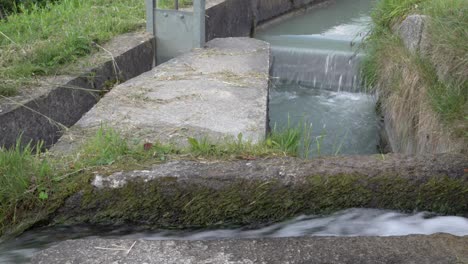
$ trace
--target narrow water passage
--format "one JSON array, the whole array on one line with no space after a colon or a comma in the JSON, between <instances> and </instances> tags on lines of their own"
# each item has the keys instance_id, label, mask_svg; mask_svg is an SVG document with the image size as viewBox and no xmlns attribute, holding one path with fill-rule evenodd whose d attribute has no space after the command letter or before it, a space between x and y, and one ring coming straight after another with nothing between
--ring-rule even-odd
<instances>
[{"instance_id":1,"label":"narrow water passage","mask_svg":"<svg viewBox=\"0 0 468 264\"><path fill-rule=\"evenodd\" d=\"M256 37L270 43L272 48L273 62L271 73L272 82L269 107L270 127L279 129L302 126L303 133L302 154L307 157L323 155L373 154L378 153L380 122L375 110L376 99L363 91L359 68L362 55L357 47L369 29L370 21L369 14L374 0L359 0L355 1L335 0L319 8L314 8L298 16L290 18L280 23L266 26L258 31Z\"/></svg>"},{"instance_id":2,"label":"narrow water passage","mask_svg":"<svg viewBox=\"0 0 468 264\"><path fill-rule=\"evenodd\" d=\"M197 230L184 230L174 231L166 230L142 232L128 227L117 229L113 227L104 227L82 226L45 228L29 231L14 240L0 244L0 263L28 263L34 253L51 246L62 241L72 239L100 237L107 238L157 240L199 240L216 239L263 238L309 236L401 236L415 234L421 234L428 235L438 233L447 233L459 236L468 235L468 219L463 217L443 216L435 216L427 213L407 214L384 210L366 209L349 209L327 216L301 216L294 219L262 228L253 230L241 229Z\"/></svg>"}]
</instances>

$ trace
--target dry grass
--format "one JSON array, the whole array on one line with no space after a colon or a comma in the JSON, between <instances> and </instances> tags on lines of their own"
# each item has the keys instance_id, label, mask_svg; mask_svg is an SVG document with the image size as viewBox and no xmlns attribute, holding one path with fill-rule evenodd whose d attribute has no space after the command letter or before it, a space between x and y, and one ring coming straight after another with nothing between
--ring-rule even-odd
<instances>
[{"instance_id":1,"label":"dry grass","mask_svg":"<svg viewBox=\"0 0 468 264\"><path fill-rule=\"evenodd\" d=\"M391 137L397 139L398 142L394 142L394 151L409 153L464 152L468 147L463 137L456 136L456 131L466 131L466 123L460 123L457 128L447 126L440 122L439 116L433 109L430 97L430 91L433 85L432 81L425 76L425 69L419 58L405 49L402 43L396 39L382 47L381 55L376 61L376 74L386 78L378 78L374 84L376 89L383 99L382 102L382 110L386 117L386 124L390 129Z\"/></svg>"},{"instance_id":2,"label":"dry grass","mask_svg":"<svg viewBox=\"0 0 468 264\"><path fill-rule=\"evenodd\" d=\"M458 152L467 152L468 121L468 44L468 2L461 0L446 1L442 0L380 0L372 16L374 27L364 44L368 53L363 65L363 69L367 82L373 88L378 90L387 119L387 123L391 136L396 139L393 145L398 145L396 151L400 151L412 153L453 151ZM408 52L399 38L392 29L410 14L422 14L427 16L426 22L427 26L423 37L426 42L420 53L412 54Z\"/></svg>"}]
</instances>

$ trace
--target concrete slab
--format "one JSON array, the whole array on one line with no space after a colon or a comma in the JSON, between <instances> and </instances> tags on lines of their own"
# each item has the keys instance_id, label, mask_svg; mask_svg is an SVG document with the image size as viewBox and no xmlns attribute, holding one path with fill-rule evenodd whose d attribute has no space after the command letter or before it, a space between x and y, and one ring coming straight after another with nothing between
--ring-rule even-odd
<instances>
[{"instance_id":1,"label":"concrete slab","mask_svg":"<svg viewBox=\"0 0 468 264\"><path fill-rule=\"evenodd\" d=\"M210 263L214 264L223 263L241 264L262 263L326 263L330 264L353 263L369 264L386 263L416 263L420 264L449 263L465 263L468 259L468 237L457 237L449 235L438 234L431 236L381 237L313 237L269 239L254 239L238 240L234 239L205 241L158 241L102 239L77 240L63 242L41 252L33 258L32 263L44 264L63 263L156 263L160 264L179 263Z\"/></svg>"},{"instance_id":2,"label":"concrete slab","mask_svg":"<svg viewBox=\"0 0 468 264\"><path fill-rule=\"evenodd\" d=\"M115 129L128 139L152 142L157 141L185 145L188 137L202 138L206 137L216 141L242 134L244 138L255 142L264 138L267 130L268 77L270 61L270 53L269 44L254 39L244 38L229 38L225 39L216 39L208 43L206 49L199 49L174 59L114 88L68 132L62 138L54 149L67 151L78 145L103 125Z\"/></svg>"}]
</instances>

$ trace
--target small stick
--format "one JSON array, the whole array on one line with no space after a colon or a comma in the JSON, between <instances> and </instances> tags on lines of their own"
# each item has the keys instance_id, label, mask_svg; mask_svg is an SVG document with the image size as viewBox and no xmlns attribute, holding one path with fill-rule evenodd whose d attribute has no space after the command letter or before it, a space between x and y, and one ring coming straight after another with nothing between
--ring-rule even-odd
<instances>
[{"instance_id":1,"label":"small stick","mask_svg":"<svg viewBox=\"0 0 468 264\"><path fill-rule=\"evenodd\" d=\"M120 251L125 251L128 249L122 248L109 248L99 247L95 247L95 249L107 250Z\"/></svg>"},{"instance_id":2,"label":"small stick","mask_svg":"<svg viewBox=\"0 0 468 264\"><path fill-rule=\"evenodd\" d=\"M134 241L134 242L130 248L128 250L126 254L127 255L128 255L136 243L138 241Z\"/></svg>"}]
</instances>

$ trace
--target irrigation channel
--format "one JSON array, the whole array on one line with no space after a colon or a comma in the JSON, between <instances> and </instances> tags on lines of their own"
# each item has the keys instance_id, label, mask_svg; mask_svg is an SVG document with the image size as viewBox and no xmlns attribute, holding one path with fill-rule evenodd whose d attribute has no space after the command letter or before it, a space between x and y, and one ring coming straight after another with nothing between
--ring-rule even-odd
<instances>
[{"instance_id":1,"label":"irrigation channel","mask_svg":"<svg viewBox=\"0 0 468 264\"><path fill-rule=\"evenodd\" d=\"M271 43L273 58L272 73L272 86L269 105L270 127L280 129L287 127L302 127L302 148L304 156L310 157L322 155L376 154L379 149L381 124L375 110L376 99L374 95L365 93L360 76L359 65L362 55L359 48L361 40L369 30L370 22L369 15L373 1L369 0L348 1L344 0L336 0L326 7L309 10L306 14L290 18L258 30L256 37Z\"/></svg>"},{"instance_id":2,"label":"irrigation channel","mask_svg":"<svg viewBox=\"0 0 468 264\"><path fill-rule=\"evenodd\" d=\"M319 154L376 154L379 137L379 119L375 111L375 96L364 93L361 83L358 65L361 56L356 48L368 28L371 0L362 0L356 1L338 0L328 7L310 10L302 15L293 17L259 31L256 37L271 42L274 59L272 73L274 77L272 89L270 93L270 115L272 127L303 124L309 129L310 148L304 148L310 157ZM232 238L251 238L305 236L389 236L417 234L432 234L442 232L460 236L468 235L468 219L461 217L432 215L428 213L404 214L385 210L367 209L350 209L327 216L301 216L291 220L254 230L248 230L243 228L215 230L140 230L134 227L104 227L84 226L41 228L28 231L15 239L0 243L0 263L26 263L35 252L64 240L91 237L121 238L157 240L178 239L190 240Z\"/></svg>"}]
</instances>

